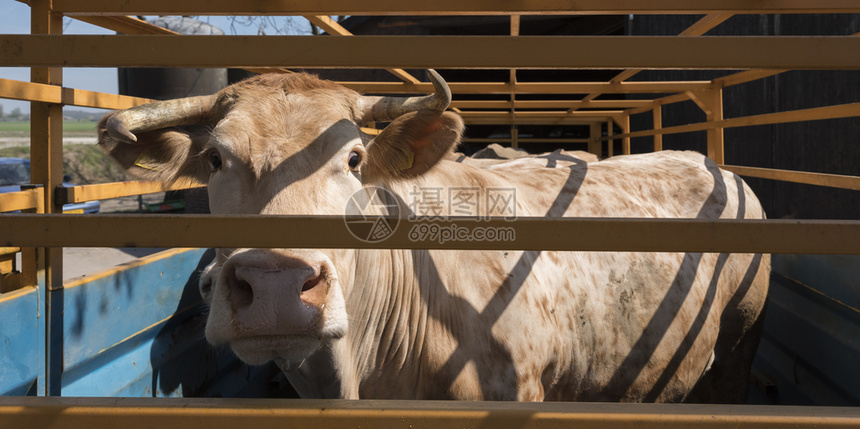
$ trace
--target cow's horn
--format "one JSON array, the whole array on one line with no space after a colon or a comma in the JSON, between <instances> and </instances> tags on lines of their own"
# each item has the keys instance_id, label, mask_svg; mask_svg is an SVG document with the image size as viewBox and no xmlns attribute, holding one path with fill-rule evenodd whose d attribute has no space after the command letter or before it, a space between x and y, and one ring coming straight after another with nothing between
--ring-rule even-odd
<instances>
[{"instance_id":1,"label":"cow's horn","mask_svg":"<svg viewBox=\"0 0 860 429\"><path fill-rule=\"evenodd\" d=\"M385 122L390 121L406 113L425 109L429 110L442 111L446 110L450 103L452 97L450 89L444 79L434 70L428 68L428 74L434 87L434 94L420 97L393 97L363 96L360 102L363 122Z\"/></svg>"},{"instance_id":2,"label":"cow's horn","mask_svg":"<svg viewBox=\"0 0 860 429\"><path fill-rule=\"evenodd\" d=\"M134 133L149 131L181 125L187 125L201 123L206 121L217 97L213 95L208 95L153 102L117 112L110 117L106 123L107 133L114 139L127 143L134 143L138 140Z\"/></svg>"}]
</instances>

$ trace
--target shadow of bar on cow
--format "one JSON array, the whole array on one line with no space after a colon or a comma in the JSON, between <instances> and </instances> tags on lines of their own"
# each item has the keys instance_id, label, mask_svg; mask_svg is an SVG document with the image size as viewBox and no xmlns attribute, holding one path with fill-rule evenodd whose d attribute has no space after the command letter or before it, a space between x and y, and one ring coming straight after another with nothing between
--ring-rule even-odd
<instances>
[{"instance_id":1,"label":"shadow of bar on cow","mask_svg":"<svg viewBox=\"0 0 860 429\"><path fill-rule=\"evenodd\" d=\"M456 349L437 373L453 382L471 361L475 363L484 400L517 400L519 395L515 366L509 350L492 336L492 328L520 290L542 251L527 251L522 253L517 263L485 307L483 312L479 312L468 302L460 297L452 296L442 287L439 295L422 290L421 297L433 296L443 301L444 305L425 304L430 310L429 316L444 324L450 322L451 318L447 312L458 311L456 319L465 330L461 330L456 326L446 326L447 330L457 341ZM548 168L554 168L558 160L573 162L569 169L568 179L546 213L545 217L560 217L573 201L588 171L587 162L561 154L548 155ZM422 278L420 270L429 269L428 281L419 283L419 287L428 287L432 285L443 285L439 272L428 250L417 249L411 251L415 276ZM504 384L505 397L496 397L492 392L501 390L490 387ZM478 335L486 347L478 347L467 336ZM480 359L473 353L481 353L486 358ZM522 275L511 276L515 272ZM448 385L446 391L454 386Z\"/></svg>"}]
</instances>

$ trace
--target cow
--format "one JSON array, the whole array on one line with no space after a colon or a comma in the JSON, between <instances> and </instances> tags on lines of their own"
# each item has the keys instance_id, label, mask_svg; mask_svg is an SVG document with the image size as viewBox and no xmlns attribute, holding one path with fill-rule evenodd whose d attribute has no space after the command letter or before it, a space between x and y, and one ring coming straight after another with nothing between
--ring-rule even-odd
<instances>
[{"instance_id":1,"label":"cow","mask_svg":"<svg viewBox=\"0 0 860 429\"><path fill-rule=\"evenodd\" d=\"M558 149L554 151L541 154L533 155L522 149L501 146L495 142L469 156L459 152L453 152L444 158L449 160L480 167L492 167L512 161L526 159L535 161L548 167L569 167L571 162L599 162L599 156L583 151Z\"/></svg>"},{"instance_id":2,"label":"cow","mask_svg":"<svg viewBox=\"0 0 860 429\"><path fill-rule=\"evenodd\" d=\"M567 168L577 163L586 162L598 162L599 158L595 155L584 151L567 151L559 149L552 152L533 155L502 147L497 144L493 144L481 150L487 152L479 157L477 153L470 157L458 152L446 156L446 160L457 162L481 168L510 168L522 164L535 164L553 168ZM491 146L497 146L508 151L500 151L501 155L496 157L486 156L486 153L493 153L486 149L497 150ZM502 156L512 156L507 158Z\"/></svg>"},{"instance_id":3,"label":"cow","mask_svg":"<svg viewBox=\"0 0 860 429\"><path fill-rule=\"evenodd\" d=\"M743 402L752 358L759 340L770 271L769 254L742 254L521 251L243 248L221 249L199 283L202 297L210 307L204 335L212 345L228 347L244 362L254 365L275 361L302 397L550 401ZM98 126L98 144L128 171L144 179L168 183L185 178L207 184L213 214L343 215L358 195L387 204L369 204L371 214L433 220L433 213L422 210L419 190L468 189L482 196L503 189L512 197L497 205L483 204L476 216L755 219L765 218L760 202L744 181L696 152L668 152L615 157L595 163L568 161L560 169L529 161L483 169L446 160L465 132L462 118L446 110L452 94L439 74L429 70L435 93L416 97L367 96L308 74L264 74L232 85L213 95L155 102L106 115ZM359 130L367 122L391 122L372 140Z\"/></svg>"}]
</instances>

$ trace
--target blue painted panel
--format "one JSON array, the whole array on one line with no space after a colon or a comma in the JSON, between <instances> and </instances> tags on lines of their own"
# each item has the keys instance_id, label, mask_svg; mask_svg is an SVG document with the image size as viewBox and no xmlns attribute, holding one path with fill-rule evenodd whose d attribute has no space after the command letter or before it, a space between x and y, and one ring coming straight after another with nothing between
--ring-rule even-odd
<instances>
[{"instance_id":1,"label":"blue painted panel","mask_svg":"<svg viewBox=\"0 0 860 429\"><path fill-rule=\"evenodd\" d=\"M109 276L66 289L66 361L75 364L64 367L62 395L67 396L120 396L143 397L156 396L277 397L295 397L295 393L277 368L272 364L256 367L245 366L227 349L214 349L204 340L205 313L197 287L197 273L213 258L213 252L192 251L160 259L156 254L149 263L137 263L114 272Z\"/></svg>"},{"instance_id":2,"label":"blue painted panel","mask_svg":"<svg viewBox=\"0 0 860 429\"><path fill-rule=\"evenodd\" d=\"M64 363L65 375L80 378L81 374L74 374L77 368L91 359L98 359L101 354L111 354L110 348L125 341L132 342L121 346L126 350L140 345L139 332L152 329L174 314L186 285L196 268L205 249L195 249L168 257L159 254L147 259L147 263L134 265L103 277L65 289Z\"/></svg>"},{"instance_id":3,"label":"blue painted panel","mask_svg":"<svg viewBox=\"0 0 860 429\"><path fill-rule=\"evenodd\" d=\"M35 385L38 372L38 329L39 295L35 287L0 295L0 395L27 395Z\"/></svg>"},{"instance_id":4,"label":"blue painted panel","mask_svg":"<svg viewBox=\"0 0 860 429\"><path fill-rule=\"evenodd\" d=\"M277 368L272 364L256 367L245 366L227 348L214 349L204 340L205 312L197 289L197 274L213 257L212 251L193 250L180 253L170 252L151 256L83 281L70 282L58 297L63 297L63 348L62 396L122 396L295 397L295 393ZM0 395L34 394L39 370L45 366L44 327L39 317L45 310L35 288L0 295Z\"/></svg>"}]
</instances>

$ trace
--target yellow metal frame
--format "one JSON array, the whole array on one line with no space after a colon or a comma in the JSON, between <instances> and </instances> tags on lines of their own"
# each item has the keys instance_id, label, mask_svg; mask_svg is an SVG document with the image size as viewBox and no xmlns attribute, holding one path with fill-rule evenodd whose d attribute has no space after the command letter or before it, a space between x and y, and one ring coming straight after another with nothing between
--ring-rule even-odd
<instances>
[{"instance_id":1,"label":"yellow metal frame","mask_svg":"<svg viewBox=\"0 0 860 429\"><path fill-rule=\"evenodd\" d=\"M795 69L860 69L860 57L844 53L860 51L858 35L830 37L709 37L704 34L737 14L860 13L857 0L773 0L759 3L746 0L709 0L696 2L620 0L499 2L492 0L440 0L432 2L273 0L182 2L171 0L31 0L31 35L0 35L0 66L32 66L31 83L0 79L0 98L31 101L32 180L42 187L0 196L0 212L20 210L34 214L4 215L0 227L0 269L9 267L9 254L21 249L24 264L13 288L44 287L46 317L63 311L51 292L61 289L62 246L140 246L373 247L350 237L341 218L193 216L61 216L62 204L161 191L160 185L138 182L82 186L62 190L62 105L124 109L150 100L62 87L62 66L159 66L194 67L243 66L254 72L290 73L289 66L386 68L398 82L340 82L347 87L370 93L429 93L433 87L402 70L407 67L502 68L510 71L507 82L449 82L455 99L451 107L469 124L511 124L511 145L548 142L518 137L517 124L579 124L591 127L589 140L553 139L553 143L586 142L591 153L615 153L615 140L621 140L621 153L630 153L630 138L652 136L655 151L662 149L662 135L705 130L709 156L725 168L746 176L860 190L860 177L725 165L723 134L725 128L860 116L860 103L725 119L721 90ZM214 427L250 424L264 427L283 424L282 417L301 423L336 425L387 424L542 427L565 425L667 427L695 424L769 426L860 426L860 412L854 408L735 407L622 404L525 404L305 401L153 400L38 398L0 398L0 427L109 424L119 417L127 427L177 423L177 419ZM617 250L860 254L860 221L722 221L615 219L521 219L514 223L493 221L481 226L512 226L522 231L516 243L413 243L402 229L384 245L405 248L505 248L555 250ZM705 14L700 20L674 37L540 37L519 35L520 15L620 14ZM511 35L498 37L355 37L327 16L339 15L509 15ZM302 15L336 37L262 36L182 36L128 15ZM607 82L519 82L517 69L530 68L619 68L623 70ZM742 69L710 81L634 82L627 81L644 68ZM705 113L705 122L675 127L662 127L662 106L691 100ZM62 16L69 16L125 34L114 36L62 36ZM653 116L653 130L630 130L630 117L641 113ZM659 94L648 100L596 100L601 94ZM560 101L534 95L585 94L580 100ZM296 231L288 242L271 234L271 230ZM263 55L271 51L288 52L301 46L294 57ZM458 100L461 94L493 95L497 98ZM574 233L579 239L560 243L557 236ZM48 322L47 337L57 328ZM315 230L312 241L302 233ZM568 55L548 54L563 49Z\"/></svg>"},{"instance_id":2,"label":"yellow metal frame","mask_svg":"<svg viewBox=\"0 0 860 429\"><path fill-rule=\"evenodd\" d=\"M0 429L25 427L52 428L84 427L92 428L121 426L126 429L166 427L203 427L212 429L244 427L252 427L261 429L291 427L337 428L352 427L481 428L517 429L540 428L611 428L664 429L699 427L728 427L751 426L766 428L787 428L856 427L860 422L860 409L844 407L737 406L717 405L623 404L589 403L518 403L414 401L379 401L244 399L221 400L214 399L54 398L0 398Z\"/></svg>"}]
</instances>

